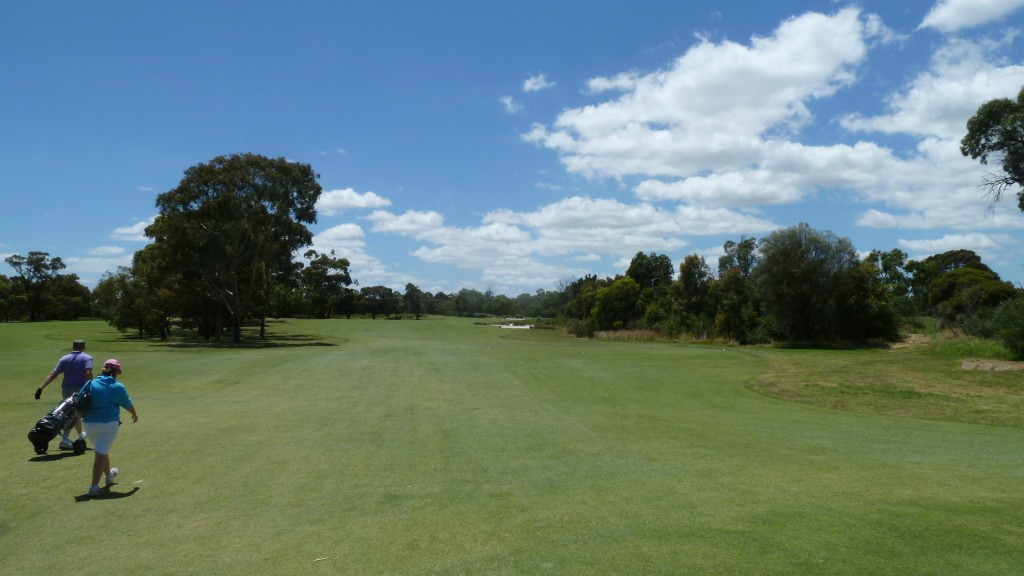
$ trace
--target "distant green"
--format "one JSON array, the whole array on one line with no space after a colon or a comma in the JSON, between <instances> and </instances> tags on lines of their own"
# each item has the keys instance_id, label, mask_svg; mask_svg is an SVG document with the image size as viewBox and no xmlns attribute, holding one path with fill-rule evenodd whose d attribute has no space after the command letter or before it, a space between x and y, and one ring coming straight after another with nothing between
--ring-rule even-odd
<instances>
[{"instance_id":1,"label":"distant green","mask_svg":"<svg viewBox=\"0 0 1024 576\"><path fill-rule=\"evenodd\" d=\"M133 339L97 322L0 324L1 393L0 574L324 574L381 575L474 574L683 574L1012 575L1024 567L1024 435L1017 403L993 425L962 417L886 409L915 401L913 376L938 386L1000 388L1015 402L1024 372L991 373L976 382L947 357L912 350L796 351L647 342L580 341L555 330L508 330L463 319L433 317L423 320L330 320L273 322L266 344L247 339L242 346ZM25 434L58 400L55 385L37 402L32 393L74 338L84 337L97 362L117 356L140 414L139 424L124 423L111 457L122 472L112 498L84 500L92 455L61 457L53 443L49 458L36 458ZM842 386L872 401L828 408Z\"/></svg>"}]
</instances>

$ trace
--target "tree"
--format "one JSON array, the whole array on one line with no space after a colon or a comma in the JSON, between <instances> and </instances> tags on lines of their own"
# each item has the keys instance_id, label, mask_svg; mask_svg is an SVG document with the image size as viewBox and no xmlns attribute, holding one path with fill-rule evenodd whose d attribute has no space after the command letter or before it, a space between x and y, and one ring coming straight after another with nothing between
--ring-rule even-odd
<instances>
[{"instance_id":1,"label":"tree","mask_svg":"<svg viewBox=\"0 0 1024 576\"><path fill-rule=\"evenodd\" d=\"M13 311L15 310L13 288L10 279L4 275L0 275L0 318L4 323L9 322Z\"/></svg>"},{"instance_id":2,"label":"tree","mask_svg":"<svg viewBox=\"0 0 1024 576\"><path fill-rule=\"evenodd\" d=\"M724 254L718 260L718 279L709 288L709 299L714 302L713 306L716 311L715 322L715 330L718 335L733 339L741 344L764 343L770 340L770 336L762 328L762 317L759 311L760 303L757 299L751 278L757 262L757 241L752 238L742 237L739 242L728 240L723 245Z\"/></svg>"},{"instance_id":3,"label":"tree","mask_svg":"<svg viewBox=\"0 0 1024 576\"><path fill-rule=\"evenodd\" d=\"M587 275L582 278L563 282L563 291L568 302L564 306L563 311L568 321L568 330L579 337L592 337L596 325L592 312L596 303L596 297L599 290L611 283L610 279L600 279L595 275Z\"/></svg>"},{"instance_id":4,"label":"tree","mask_svg":"<svg viewBox=\"0 0 1024 576\"><path fill-rule=\"evenodd\" d=\"M320 254L313 250L309 250L303 255L309 260L309 264L301 269L300 275L307 301L312 308L314 316L318 318L329 318L344 296L346 288L351 285L353 281L349 272L349 261L344 258L337 258L333 249L329 254Z\"/></svg>"},{"instance_id":5,"label":"tree","mask_svg":"<svg viewBox=\"0 0 1024 576\"><path fill-rule=\"evenodd\" d=\"M755 239L742 236L739 242L728 240L723 245L724 254L719 258L718 267L719 277L723 276L730 270L735 270L740 277L749 278L757 261L757 243Z\"/></svg>"},{"instance_id":6,"label":"tree","mask_svg":"<svg viewBox=\"0 0 1024 576\"><path fill-rule=\"evenodd\" d=\"M89 315L91 311L90 301L91 297L90 290L80 282L77 274L57 274L52 280L48 289L48 318L60 320L72 320Z\"/></svg>"},{"instance_id":7,"label":"tree","mask_svg":"<svg viewBox=\"0 0 1024 576\"><path fill-rule=\"evenodd\" d=\"M514 300L503 294L499 294L490 299L487 305L487 313L495 316L504 317L510 317L518 314L517 306Z\"/></svg>"},{"instance_id":8,"label":"tree","mask_svg":"<svg viewBox=\"0 0 1024 576\"><path fill-rule=\"evenodd\" d=\"M893 297L884 275L876 264L869 260L864 260L856 266L849 269L838 284L834 297L835 319L835 332L838 339L845 342L865 342L875 340L893 341L899 338L899 323L900 315L894 303L899 298Z\"/></svg>"},{"instance_id":9,"label":"tree","mask_svg":"<svg viewBox=\"0 0 1024 576\"><path fill-rule=\"evenodd\" d=\"M988 273L994 273L987 265L983 264L980 257L972 250L960 249L930 256L921 261L909 261L904 268L911 274L910 283L911 290L914 300L921 311L927 310L931 300L929 293L930 288L933 282L943 275L956 269L965 268L976 269Z\"/></svg>"},{"instance_id":10,"label":"tree","mask_svg":"<svg viewBox=\"0 0 1024 576\"><path fill-rule=\"evenodd\" d=\"M896 248L886 252L875 249L871 251L865 259L864 263L873 267L872 271L877 277L894 312L900 316L907 318L915 316L918 311L912 297L912 279L907 268L908 262L908 254Z\"/></svg>"},{"instance_id":11,"label":"tree","mask_svg":"<svg viewBox=\"0 0 1024 576\"><path fill-rule=\"evenodd\" d=\"M947 272L932 282L929 288L929 304L935 312L942 326L955 326L984 308L994 308L1002 302L1013 298L1016 292L1011 284L1000 280L999 276L993 272L976 268L960 267Z\"/></svg>"},{"instance_id":12,"label":"tree","mask_svg":"<svg viewBox=\"0 0 1024 576\"><path fill-rule=\"evenodd\" d=\"M155 245L151 244L135 253L130 267L119 267L115 273L105 273L93 292L94 310L111 325L122 332L135 328L140 338L148 334L165 339L170 335L170 319L177 314L178 305L171 288L180 284L180 275L165 276L155 259L159 255Z\"/></svg>"},{"instance_id":13,"label":"tree","mask_svg":"<svg viewBox=\"0 0 1024 576\"><path fill-rule=\"evenodd\" d=\"M191 304L199 304L206 316L221 309L231 322L233 341L240 341L242 324L257 299L269 297L269 283L275 274L290 268L292 254L311 243L312 235L306 226L316 221L315 204L322 191L311 166L282 159L271 159L253 154L214 157L210 162L189 168L176 188L157 196L158 217L146 230L160 253L158 260L168 271L179 273L184 280L179 290L191 293Z\"/></svg>"},{"instance_id":14,"label":"tree","mask_svg":"<svg viewBox=\"0 0 1024 576\"><path fill-rule=\"evenodd\" d=\"M399 309L401 300L397 293L392 289L381 285L375 286L365 287L360 290L363 305L365 312L370 314L372 319L376 319L377 315L389 315L395 312Z\"/></svg>"},{"instance_id":15,"label":"tree","mask_svg":"<svg viewBox=\"0 0 1024 576\"><path fill-rule=\"evenodd\" d=\"M711 308L709 299L712 279L711 270L702 256L692 254L685 257L680 266L678 287L683 326L691 333L700 338L705 338L709 336L713 321L714 312Z\"/></svg>"},{"instance_id":16,"label":"tree","mask_svg":"<svg viewBox=\"0 0 1024 576\"><path fill-rule=\"evenodd\" d=\"M1016 298L1004 302L997 307L994 314L996 335L1017 359L1024 359L1024 294L1018 294Z\"/></svg>"},{"instance_id":17,"label":"tree","mask_svg":"<svg viewBox=\"0 0 1024 576\"><path fill-rule=\"evenodd\" d=\"M830 343L842 333L839 321L844 315L842 307L848 304L852 291L851 286L859 265L859 258L850 241L845 238L839 238L830 232L819 232L802 223L796 226L774 232L760 242L761 258L753 273L755 288L768 314L772 316L782 338L795 342Z\"/></svg>"},{"instance_id":18,"label":"tree","mask_svg":"<svg viewBox=\"0 0 1024 576\"><path fill-rule=\"evenodd\" d=\"M337 313L344 315L347 319L351 319L352 315L358 311L359 301L361 297L360 292L351 288L345 288L342 292L336 306ZM353 280L354 285L359 283Z\"/></svg>"},{"instance_id":19,"label":"tree","mask_svg":"<svg viewBox=\"0 0 1024 576\"><path fill-rule=\"evenodd\" d=\"M408 282L405 288L405 292L402 297L406 312L414 315L417 320L421 318L423 310L423 293L418 286Z\"/></svg>"},{"instance_id":20,"label":"tree","mask_svg":"<svg viewBox=\"0 0 1024 576\"><path fill-rule=\"evenodd\" d=\"M641 289L667 286L672 282L673 272L673 267L671 259L665 255L652 252L646 255L642 252L638 252L631 261L630 265L626 272L626 276L630 277L638 284Z\"/></svg>"},{"instance_id":21,"label":"tree","mask_svg":"<svg viewBox=\"0 0 1024 576\"><path fill-rule=\"evenodd\" d=\"M966 122L967 134L962 138L960 150L964 156L969 156L984 165L991 159L997 161L1000 165L1003 174L990 176L983 184L992 193L994 201L998 201L1003 193L1015 186L1024 187L1024 87L1014 100L1006 98L994 99L981 105L973 116ZM1017 191L1018 207L1024 212L1024 189Z\"/></svg>"},{"instance_id":22,"label":"tree","mask_svg":"<svg viewBox=\"0 0 1024 576\"><path fill-rule=\"evenodd\" d=\"M423 294L424 308L425 313L429 314L444 315L449 316L457 314L455 306L455 298L451 295L441 292L434 294L428 292Z\"/></svg>"},{"instance_id":23,"label":"tree","mask_svg":"<svg viewBox=\"0 0 1024 576\"><path fill-rule=\"evenodd\" d=\"M895 297L908 295L911 290L911 278L907 275L905 267L907 263L908 254L898 249L893 249L888 252L883 252L877 249L871 251L864 261L871 263L877 268L880 279L888 292Z\"/></svg>"},{"instance_id":24,"label":"tree","mask_svg":"<svg viewBox=\"0 0 1024 576\"><path fill-rule=\"evenodd\" d=\"M14 291L21 289L25 296L25 303L29 316L29 320L34 322L45 318L52 302L48 300L50 296L50 290L61 270L66 267L59 257L50 258L49 253L36 251L32 251L26 256L15 254L5 258L5 262L11 266L17 273L18 277L14 279Z\"/></svg>"},{"instance_id":25,"label":"tree","mask_svg":"<svg viewBox=\"0 0 1024 576\"><path fill-rule=\"evenodd\" d=\"M609 286L600 288L596 291L592 313L598 330L612 330L627 329L638 316L638 301L641 290L639 284L629 276L617 279Z\"/></svg>"},{"instance_id":26,"label":"tree","mask_svg":"<svg viewBox=\"0 0 1024 576\"><path fill-rule=\"evenodd\" d=\"M484 314L486 309L489 298L488 294L482 293L476 289L463 288L454 296L454 301L456 312L459 316L472 316Z\"/></svg>"}]
</instances>

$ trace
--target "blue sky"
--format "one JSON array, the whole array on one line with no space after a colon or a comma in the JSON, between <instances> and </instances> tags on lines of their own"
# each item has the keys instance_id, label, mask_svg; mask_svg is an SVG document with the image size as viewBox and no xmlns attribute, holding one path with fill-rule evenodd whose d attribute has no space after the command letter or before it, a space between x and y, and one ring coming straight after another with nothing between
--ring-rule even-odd
<instances>
[{"instance_id":1,"label":"blue sky","mask_svg":"<svg viewBox=\"0 0 1024 576\"><path fill-rule=\"evenodd\" d=\"M586 274L619 275L638 251L668 254L677 266L687 254L702 254L714 269L724 240L757 237L800 222L849 238L859 251L902 249L914 259L961 248L974 250L1007 281L1024 282L1024 218L1012 196L993 206L979 185L991 170L959 155L965 120L987 99L1015 96L1024 84L1024 0L717 1L403 2L21 2L4 4L0 27L0 255L44 251L58 257L90 287L147 243L141 230L156 216L155 196L176 186L187 168L223 154L250 152L310 163L323 187L313 247L348 258L360 287L381 284L402 290L409 281L430 292L472 288L508 294L558 289L560 283Z\"/></svg>"}]
</instances>

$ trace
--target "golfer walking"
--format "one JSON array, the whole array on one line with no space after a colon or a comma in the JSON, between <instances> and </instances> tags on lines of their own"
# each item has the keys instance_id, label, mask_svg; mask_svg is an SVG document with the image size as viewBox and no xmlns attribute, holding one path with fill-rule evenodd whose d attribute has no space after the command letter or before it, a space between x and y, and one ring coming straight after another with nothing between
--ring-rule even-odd
<instances>
[{"instance_id":1,"label":"golfer walking","mask_svg":"<svg viewBox=\"0 0 1024 576\"><path fill-rule=\"evenodd\" d=\"M74 340L72 347L72 352L61 357L53 371L45 378L42 384L35 392L35 399L40 400L44 388L54 380L58 375L63 374L61 389L63 399L67 399L81 389L85 383L93 378L93 357L85 352L85 340ZM79 434L79 439L84 440L86 436L83 432L82 422L77 418L70 418L62 432L62 439L58 448L65 450L70 450L74 447L69 437L70 430L73 426Z\"/></svg>"},{"instance_id":2,"label":"golfer walking","mask_svg":"<svg viewBox=\"0 0 1024 576\"><path fill-rule=\"evenodd\" d=\"M92 380L90 384L91 404L88 412L83 419L87 433L92 440L95 454L90 487L88 493L90 497L104 494L98 484L102 475L105 479L105 488L109 488L118 474L118 469L110 466L110 451L119 431L121 407L131 414L133 423L138 422L138 415L126 388L123 384L117 381L117 377L122 371L120 362L114 358L104 362L102 375Z\"/></svg>"}]
</instances>

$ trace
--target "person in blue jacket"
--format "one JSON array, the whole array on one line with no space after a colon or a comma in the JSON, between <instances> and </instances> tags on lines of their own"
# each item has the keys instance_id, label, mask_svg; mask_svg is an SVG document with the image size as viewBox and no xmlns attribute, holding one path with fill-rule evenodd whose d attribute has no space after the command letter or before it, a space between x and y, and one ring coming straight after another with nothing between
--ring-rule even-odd
<instances>
[{"instance_id":1,"label":"person in blue jacket","mask_svg":"<svg viewBox=\"0 0 1024 576\"><path fill-rule=\"evenodd\" d=\"M95 456L92 473L91 483L88 494L93 497L104 493L99 486L100 477L105 475L105 489L110 487L118 473L118 469L110 467L110 450L117 436L120 424L120 411L122 407L131 414L133 423L138 421L137 412L125 386L116 377L122 373L121 364L117 359L109 359L104 363L101 375L87 383L90 389L91 401L89 409L83 420L88 437L93 441Z\"/></svg>"}]
</instances>

